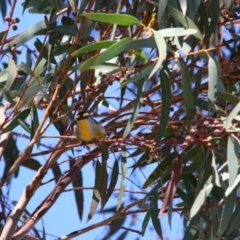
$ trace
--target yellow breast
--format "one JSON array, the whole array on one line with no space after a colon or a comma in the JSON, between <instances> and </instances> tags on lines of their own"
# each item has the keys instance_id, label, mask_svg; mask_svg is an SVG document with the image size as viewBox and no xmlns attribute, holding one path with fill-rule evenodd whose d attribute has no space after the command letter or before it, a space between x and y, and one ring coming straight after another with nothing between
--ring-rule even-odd
<instances>
[{"instance_id":1,"label":"yellow breast","mask_svg":"<svg viewBox=\"0 0 240 240\"><path fill-rule=\"evenodd\" d=\"M87 120L85 119L83 120L79 120L78 125L79 123L80 132L80 136L78 136L78 139L81 141L91 141L94 137L94 132L93 134L91 127L90 129L89 124Z\"/></svg>"}]
</instances>

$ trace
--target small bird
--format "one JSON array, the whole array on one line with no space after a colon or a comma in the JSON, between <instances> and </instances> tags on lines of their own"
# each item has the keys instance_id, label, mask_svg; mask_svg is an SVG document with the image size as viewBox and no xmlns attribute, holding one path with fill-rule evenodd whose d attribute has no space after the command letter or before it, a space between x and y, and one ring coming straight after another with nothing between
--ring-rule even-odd
<instances>
[{"instance_id":1,"label":"small bird","mask_svg":"<svg viewBox=\"0 0 240 240\"><path fill-rule=\"evenodd\" d=\"M76 120L75 132L77 140L80 142L84 141L85 142L90 142L94 140L95 139L104 139L106 134L105 128L98 122L90 116L89 115L87 112L79 112L76 116L75 118Z\"/></svg>"}]
</instances>

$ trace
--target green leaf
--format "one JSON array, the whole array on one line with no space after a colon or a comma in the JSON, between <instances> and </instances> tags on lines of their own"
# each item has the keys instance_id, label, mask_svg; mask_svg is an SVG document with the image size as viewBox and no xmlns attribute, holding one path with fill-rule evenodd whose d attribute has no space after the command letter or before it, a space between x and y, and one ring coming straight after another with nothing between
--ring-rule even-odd
<instances>
[{"instance_id":1,"label":"green leaf","mask_svg":"<svg viewBox=\"0 0 240 240\"><path fill-rule=\"evenodd\" d=\"M27 29L27 30L23 32L11 41L9 42L8 46L11 46L15 45L17 49L17 47L21 46L29 40L33 38L36 35L44 34L45 36L45 32L46 26L45 21L40 21Z\"/></svg>"},{"instance_id":2,"label":"green leaf","mask_svg":"<svg viewBox=\"0 0 240 240\"><path fill-rule=\"evenodd\" d=\"M26 119L29 115L30 113L30 109L28 108L24 110L15 117L2 131L1 133L3 134L4 133L8 132L12 130L18 126L20 124L18 120L22 120L22 121Z\"/></svg>"},{"instance_id":3,"label":"green leaf","mask_svg":"<svg viewBox=\"0 0 240 240\"><path fill-rule=\"evenodd\" d=\"M234 105L235 105L239 103L239 101L238 97L235 96L231 94L219 91L218 90L215 94L216 97L222 100L230 103Z\"/></svg>"},{"instance_id":4,"label":"green leaf","mask_svg":"<svg viewBox=\"0 0 240 240\"><path fill-rule=\"evenodd\" d=\"M126 162L126 154L125 150L122 150L122 154L121 167L121 181L119 193L118 198L117 211L121 208L122 204L122 200L125 189L125 187L124 182L127 171Z\"/></svg>"},{"instance_id":5,"label":"green leaf","mask_svg":"<svg viewBox=\"0 0 240 240\"><path fill-rule=\"evenodd\" d=\"M218 23L219 19L220 9L220 5L219 1L214 0L211 4L211 8L209 9L213 10L211 12L211 18L210 16L211 21L209 27L205 30L207 30L206 33L205 37L206 41L208 41L213 33L214 33Z\"/></svg>"},{"instance_id":6,"label":"green leaf","mask_svg":"<svg viewBox=\"0 0 240 240\"><path fill-rule=\"evenodd\" d=\"M156 43L154 39L148 39L134 40L129 38L125 38L129 40L122 40L120 41L124 41L120 43L121 50L124 51L131 49L148 48L156 48ZM80 69L82 71L88 69L93 68L94 64L98 65L101 63L96 64L96 62L95 62L101 55L105 53L106 55L105 51L101 53L96 55L92 57L86 61L82 63L81 62ZM106 51L110 52L112 50L107 49ZM111 53L106 53L110 55L114 55ZM113 48L113 44L109 46ZM125 43L126 44L125 46L121 43ZM119 43L115 41L115 44ZM115 55L116 57L116 52ZM126 43L127 41L127 45ZM91 46L90 44L89 46ZM119 52L119 49L118 50Z\"/></svg>"},{"instance_id":7,"label":"green leaf","mask_svg":"<svg viewBox=\"0 0 240 240\"><path fill-rule=\"evenodd\" d=\"M19 125L21 125L24 130L27 131L30 135L31 133L31 129L29 124L24 121L20 119L18 119Z\"/></svg>"},{"instance_id":8,"label":"green leaf","mask_svg":"<svg viewBox=\"0 0 240 240\"><path fill-rule=\"evenodd\" d=\"M0 93L0 98L10 89L12 85L17 74L17 71L18 69L14 61L11 57L9 57L8 62L8 66L7 71L8 75L7 76L7 80L3 88Z\"/></svg>"},{"instance_id":9,"label":"green leaf","mask_svg":"<svg viewBox=\"0 0 240 240\"><path fill-rule=\"evenodd\" d=\"M168 0L161 0L163 1L159 1L158 4L158 13L157 17L158 23L162 23L161 22L162 17L166 10L166 5L167 7Z\"/></svg>"},{"instance_id":10,"label":"green leaf","mask_svg":"<svg viewBox=\"0 0 240 240\"><path fill-rule=\"evenodd\" d=\"M38 85L33 85L33 86L28 88L22 99L22 100L18 106L18 109L23 108L21 107L25 106L25 104L29 103L36 94L46 88L42 87L44 86Z\"/></svg>"},{"instance_id":11,"label":"green leaf","mask_svg":"<svg viewBox=\"0 0 240 240\"><path fill-rule=\"evenodd\" d=\"M130 15L124 14L105 13L85 13L80 15L89 19L99 22L122 25L123 26L127 26L136 25L140 24L139 20L136 18Z\"/></svg>"},{"instance_id":12,"label":"green leaf","mask_svg":"<svg viewBox=\"0 0 240 240\"><path fill-rule=\"evenodd\" d=\"M101 186L101 164L97 160L96 166L95 183L93 192L91 205L89 210L87 222L90 221L96 211L97 208L100 200L101 198L100 192Z\"/></svg>"},{"instance_id":13,"label":"green leaf","mask_svg":"<svg viewBox=\"0 0 240 240\"><path fill-rule=\"evenodd\" d=\"M7 16L7 1L0 1L0 6L1 14L3 18L4 21L4 17Z\"/></svg>"},{"instance_id":14,"label":"green leaf","mask_svg":"<svg viewBox=\"0 0 240 240\"><path fill-rule=\"evenodd\" d=\"M160 119L161 127L158 133L157 138L159 140L163 137L165 130L167 126L170 112L171 108L171 100L170 102L171 96L171 85L170 80L167 74L163 71L161 71L160 74L161 81L162 95L162 110Z\"/></svg>"},{"instance_id":15,"label":"green leaf","mask_svg":"<svg viewBox=\"0 0 240 240\"><path fill-rule=\"evenodd\" d=\"M140 72L133 77L128 80L121 85L121 89L122 88L129 84L130 83L136 82L146 77L152 70L154 68L156 64L154 63L152 63L152 64L147 67L146 67L142 69L141 70Z\"/></svg>"},{"instance_id":16,"label":"green leaf","mask_svg":"<svg viewBox=\"0 0 240 240\"><path fill-rule=\"evenodd\" d=\"M232 1L230 0L223 0L226 8L229 8L231 4Z\"/></svg>"},{"instance_id":17,"label":"green leaf","mask_svg":"<svg viewBox=\"0 0 240 240\"><path fill-rule=\"evenodd\" d=\"M231 192L231 194L225 199L225 203L224 210L223 210L220 222L220 227L218 232L221 237L227 229L228 230L229 223L232 215L233 214L236 203L236 198L237 190L235 187L235 190Z\"/></svg>"},{"instance_id":18,"label":"green leaf","mask_svg":"<svg viewBox=\"0 0 240 240\"><path fill-rule=\"evenodd\" d=\"M213 182L214 182L216 186L221 187L219 175L217 169L216 160L216 156L215 151L212 151L212 168L213 178Z\"/></svg>"},{"instance_id":19,"label":"green leaf","mask_svg":"<svg viewBox=\"0 0 240 240\"><path fill-rule=\"evenodd\" d=\"M101 145L102 158L101 171L101 183L100 187L101 203L101 209L102 211L106 203L107 199L107 186L108 180L107 165L107 161L109 157L108 153L108 149L106 143L102 142Z\"/></svg>"},{"instance_id":20,"label":"green leaf","mask_svg":"<svg viewBox=\"0 0 240 240\"><path fill-rule=\"evenodd\" d=\"M0 42L2 42L2 40L6 32L7 31L3 31L1 32L0 33Z\"/></svg>"},{"instance_id":21,"label":"green leaf","mask_svg":"<svg viewBox=\"0 0 240 240\"><path fill-rule=\"evenodd\" d=\"M74 36L72 37L76 36L77 32L77 29L75 27L68 25L60 25L56 26L56 27L54 31L58 31L57 32L62 34L65 35L70 36Z\"/></svg>"},{"instance_id":22,"label":"green leaf","mask_svg":"<svg viewBox=\"0 0 240 240\"><path fill-rule=\"evenodd\" d=\"M197 97L200 91L201 83L202 74L202 70L200 69L199 69L196 75L195 81L195 85L193 95L195 97Z\"/></svg>"},{"instance_id":23,"label":"green leaf","mask_svg":"<svg viewBox=\"0 0 240 240\"><path fill-rule=\"evenodd\" d=\"M215 88L216 86L220 75L219 74L219 69L217 65L218 64L215 58L210 54L209 55L208 70L209 74L208 91L208 98L212 103L214 100L215 92ZM209 106L210 108L210 105Z\"/></svg>"},{"instance_id":24,"label":"green leaf","mask_svg":"<svg viewBox=\"0 0 240 240\"><path fill-rule=\"evenodd\" d=\"M76 189L74 192L75 199L77 207L78 213L78 217L79 215L80 220L82 220L84 205L84 197L83 190L81 189ZM78 176L72 183L72 184L74 188L82 188L83 186L83 180L82 171L79 171ZM73 160L71 161L70 162L70 167L72 167L74 165L75 161Z\"/></svg>"},{"instance_id":25,"label":"green leaf","mask_svg":"<svg viewBox=\"0 0 240 240\"><path fill-rule=\"evenodd\" d=\"M176 192L177 184L178 184L180 180L181 170L182 166L181 165L181 160L180 156L177 156L175 161L171 175L171 178L168 184L166 193L164 197L163 203L161 209L159 213L159 215L163 213L164 213L168 206L172 201Z\"/></svg>"},{"instance_id":26,"label":"green leaf","mask_svg":"<svg viewBox=\"0 0 240 240\"><path fill-rule=\"evenodd\" d=\"M167 6L166 9L169 14L173 16L173 18L174 18L180 22L184 27L188 29L188 28L195 29L197 32L194 36L200 40L200 41L202 40L202 36L201 33L195 24L191 19L186 16L184 16L182 12L181 12L176 9L169 6Z\"/></svg>"},{"instance_id":27,"label":"green leaf","mask_svg":"<svg viewBox=\"0 0 240 240\"><path fill-rule=\"evenodd\" d=\"M212 177L210 176L206 183L204 187L199 193L196 198L193 205L192 206L190 212L190 216L191 218L195 216L198 212L199 210L203 205L206 199L211 192L214 185L213 185L211 181Z\"/></svg>"},{"instance_id":28,"label":"green leaf","mask_svg":"<svg viewBox=\"0 0 240 240\"><path fill-rule=\"evenodd\" d=\"M100 64L109 60L128 49L129 45L133 40L130 38L125 38L115 43L111 46L105 51L99 55L97 59L95 60L94 64L96 65Z\"/></svg>"},{"instance_id":29,"label":"green leaf","mask_svg":"<svg viewBox=\"0 0 240 240\"><path fill-rule=\"evenodd\" d=\"M149 209L146 214L142 223L141 234L143 237L144 235L149 222L151 215L150 209Z\"/></svg>"},{"instance_id":30,"label":"green leaf","mask_svg":"<svg viewBox=\"0 0 240 240\"><path fill-rule=\"evenodd\" d=\"M64 1L55 0L51 0L50 2L54 10L55 9L57 11L59 11L65 8L66 8L66 7L63 2Z\"/></svg>"},{"instance_id":31,"label":"green leaf","mask_svg":"<svg viewBox=\"0 0 240 240\"><path fill-rule=\"evenodd\" d=\"M194 104L193 100L192 89L189 74L187 69L183 62L181 62L182 74L182 86L183 90L184 104L186 108L186 114L187 126L189 130L191 127L191 121L194 116Z\"/></svg>"},{"instance_id":32,"label":"green leaf","mask_svg":"<svg viewBox=\"0 0 240 240\"><path fill-rule=\"evenodd\" d=\"M160 34L164 37L178 37L182 36L193 35L197 33L196 29L187 28L189 29L187 29L179 27L180 28L167 28L160 30L159 29Z\"/></svg>"},{"instance_id":33,"label":"green leaf","mask_svg":"<svg viewBox=\"0 0 240 240\"><path fill-rule=\"evenodd\" d=\"M35 105L33 103L32 108L33 123L33 129L34 130L33 133L34 131L34 135L39 125L39 121L37 109ZM39 147L40 143L40 139L37 143L37 147Z\"/></svg>"},{"instance_id":34,"label":"green leaf","mask_svg":"<svg viewBox=\"0 0 240 240\"><path fill-rule=\"evenodd\" d=\"M143 78L142 80L138 81L137 88L138 89L136 102L135 107L133 111L132 115L128 122L123 134L123 138L126 138L130 132L133 126L139 112L141 105L143 101L143 97L144 83L145 82Z\"/></svg>"},{"instance_id":35,"label":"green leaf","mask_svg":"<svg viewBox=\"0 0 240 240\"><path fill-rule=\"evenodd\" d=\"M151 185L154 182L169 168L170 168L169 165L171 165L172 161L174 160L176 156L176 152L172 152L162 160L158 166L157 166L146 180L143 186L144 189Z\"/></svg>"},{"instance_id":36,"label":"green leaf","mask_svg":"<svg viewBox=\"0 0 240 240\"><path fill-rule=\"evenodd\" d=\"M107 193L106 202L107 202L112 194L117 183L118 178L119 174L119 170L118 161L115 160L113 168L112 173L110 184L108 188Z\"/></svg>"},{"instance_id":37,"label":"green leaf","mask_svg":"<svg viewBox=\"0 0 240 240\"><path fill-rule=\"evenodd\" d=\"M163 61L166 59L167 53L167 45L160 31L154 31L153 29L154 37L154 38L156 42L159 56L158 60L154 68L150 74L149 77L150 78L155 74L157 70L159 70L162 66Z\"/></svg>"},{"instance_id":38,"label":"green leaf","mask_svg":"<svg viewBox=\"0 0 240 240\"><path fill-rule=\"evenodd\" d=\"M231 136L230 135L228 139L227 150L228 167L229 173L229 186L230 188L233 184L237 176L238 172L238 165L239 147L239 143Z\"/></svg>"},{"instance_id":39,"label":"green leaf","mask_svg":"<svg viewBox=\"0 0 240 240\"><path fill-rule=\"evenodd\" d=\"M196 217L192 218L186 228L183 240L188 240L192 239L197 240L199 233L199 219L196 215Z\"/></svg>"},{"instance_id":40,"label":"green leaf","mask_svg":"<svg viewBox=\"0 0 240 240\"><path fill-rule=\"evenodd\" d=\"M232 126L232 120L236 117L240 110L240 101L233 109L227 118L226 122L225 122L224 126L226 129L230 129Z\"/></svg>"},{"instance_id":41,"label":"green leaf","mask_svg":"<svg viewBox=\"0 0 240 240\"><path fill-rule=\"evenodd\" d=\"M38 170L41 166L41 164L36 160L31 158L29 159L24 160L22 164L20 165L23 166L29 169L36 171L38 171Z\"/></svg>"},{"instance_id":42,"label":"green leaf","mask_svg":"<svg viewBox=\"0 0 240 240\"><path fill-rule=\"evenodd\" d=\"M90 51L100 50L103 49L108 48L113 45L113 44L117 42L115 41L105 40L107 41L104 41L93 43L89 45L84 46L77 50L73 53L72 52L72 56L77 57L83 54L84 53L86 53Z\"/></svg>"},{"instance_id":43,"label":"green leaf","mask_svg":"<svg viewBox=\"0 0 240 240\"><path fill-rule=\"evenodd\" d=\"M41 57L44 57L47 61L48 59L52 62L51 63L55 64L57 63L54 57L53 56L49 58L48 54L48 50L38 38L36 38L36 40L34 44L34 45L38 51L40 54L41 52Z\"/></svg>"},{"instance_id":44,"label":"green leaf","mask_svg":"<svg viewBox=\"0 0 240 240\"><path fill-rule=\"evenodd\" d=\"M236 201L236 205L231 217L230 222L230 226L227 231L227 234L231 232L237 230L235 229L239 228L240 223L239 219L240 215L240 202L238 201Z\"/></svg>"},{"instance_id":45,"label":"green leaf","mask_svg":"<svg viewBox=\"0 0 240 240\"><path fill-rule=\"evenodd\" d=\"M151 219L155 230L161 239L163 240L162 233L162 231L160 221L158 217L158 191L155 191L150 202L150 209Z\"/></svg>"}]
</instances>

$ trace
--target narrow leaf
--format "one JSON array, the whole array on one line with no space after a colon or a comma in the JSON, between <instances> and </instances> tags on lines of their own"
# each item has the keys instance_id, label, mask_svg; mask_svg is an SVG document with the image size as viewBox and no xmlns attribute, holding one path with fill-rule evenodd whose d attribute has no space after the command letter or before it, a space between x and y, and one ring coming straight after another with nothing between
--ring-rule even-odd
<instances>
[{"instance_id":1,"label":"narrow leaf","mask_svg":"<svg viewBox=\"0 0 240 240\"><path fill-rule=\"evenodd\" d=\"M126 138L127 136L130 132L133 126L139 112L141 105L143 101L143 97L144 83L145 82L143 78L142 80L138 81L137 87L138 91L137 96L135 107L131 117L128 122L123 134L123 138Z\"/></svg>"},{"instance_id":2,"label":"narrow leaf","mask_svg":"<svg viewBox=\"0 0 240 240\"><path fill-rule=\"evenodd\" d=\"M234 210L234 208L236 204L236 198L237 190L235 187L235 190L231 192L231 193L225 200L225 204L224 209L222 213L222 214L220 223L219 234L221 237L227 229L232 215Z\"/></svg>"},{"instance_id":3,"label":"narrow leaf","mask_svg":"<svg viewBox=\"0 0 240 240\"><path fill-rule=\"evenodd\" d=\"M195 216L198 212L200 208L201 208L209 194L211 193L213 186L212 181L211 183L211 178L213 177L210 177L206 183L204 187L199 193L197 197L194 202L190 211L190 216L191 218Z\"/></svg>"},{"instance_id":4,"label":"narrow leaf","mask_svg":"<svg viewBox=\"0 0 240 240\"><path fill-rule=\"evenodd\" d=\"M146 214L142 223L141 234L143 237L144 235L149 222L151 215L150 209L149 209Z\"/></svg>"},{"instance_id":5,"label":"narrow leaf","mask_svg":"<svg viewBox=\"0 0 240 240\"><path fill-rule=\"evenodd\" d=\"M208 98L212 103L214 100L215 92L215 88L217 84L219 76L219 73L216 60L215 59L210 53L209 55L208 70L209 74L208 91ZM209 109L210 107L212 105L209 105Z\"/></svg>"},{"instance_id":6,"label":"narrow leaf","mask_svg":"<svg viewBox=\"0 0 240 240\"><path fill-rule=\"evenodd\" d=\"M89 45L84 46L77 50L73 53L71 54L75 57L77 57L83 54L84 53L86 53L90 51L100 50L103 49L108 48L116 42L114 41L106 40L108 41L105 41L93 43Z\"/></svg>"},{"instance_id":7,"label":"narrow leaf","mask_svg":"<svg viewBox=\"0 0 240 240\"><path fill-rule=\"evenodd\" d=\"M99 55L99 57L95 60L94 64L96 65L100 64L109 60L128 49L129 44L133 41L131 38L125 38L115 43L111 46L105 51Z\"/></svg>"},{"instance_id":8,"label":"narrow leaf","mask_svg":"<svg viewBox=\"0 0 240 240\"><path fill-rule=\"evenodd\" d=\"M119 172L119 170L118 161L115 161L114 164L112 172L111 180L107 193L106 202L107 202L112 194L117 183Z\"/></svg>"},{"instance_id":9,"label":"narrow leaf","mask_svg":"<svg viewBox=\"0 0 240 240\"><path fill-rule=\"evenodd\" d=\"M156 41L158 52L159 57L157 63L152 71L149 76L150 79L156 72L156 71L160 69L164 60L166 59L167 53L167 46L165 40L161 34L160 31L154 31L153 29L154 37L155 41Z\"/></svg>"},{"instance_id":10,"label":"narrow leaf","mask_svg":"<svg viewBox=\"0 0 240 240\"><path fill-rule=\"evenodd\" d=\"M163 71L161 71L160 76L161 80L162 96L162 110L160 119L161 127L159 133L158 131L157 139L159 140L163 137L165 130L167 126L168 121L171 108L171 87L170 80L166 73Z\"/></svg>"},{"instance_id":11,"label":"narrow leaf","mask_svg":"<svg viewBox=\"0 0 240 240\"><path fill-rule=\"evenodd\" d=\"M200 41L202 40L202 36L201 33L195 24L191 19L186 16L184 16L182 12L181 12L176 9L169 6L167 6L166 9L169 14L173 16L173 18L177 19L186 29L191 28L191 29L195 29L197 32L194 36L200 40Z\"/></svg>"},{"instance_id":12,"label":"narrow leaf","mask_svg":"<svg viewBox=\"0 0 240 240\"><path fill-rule=\"evenodd\" d=\"M150 203L150 207L151 219L155 230L161 239L163 240L162 233L162 231L160 221L158 217L158 191L155 191L152 196L151 202Z\"/></svg>"},{"instance_id":13,"label":"narrow leaf","mask_svg":"<svg viewBox=\"0 0 240 240\"><path fill-rule=\"evenodd\" d=\"M121 183L119 193L118 200L117 211L119 210L122 205L122 200L125 189L125 187L124 182L127 171L126 162L126 153L124 149L122 152L121 170Z\"/></svg>"},{"instance_id":14,"label":"narrow leaf","mask_svg":"<svg viewBox=\"0 0 240 240\"><path fill-rule=\"evenodd\" d=\"M227 150L228 165L229 175L229 186L230 188L233 184L237 176L238 172L238 163L239 149L239 145L237 141L231 136L230 135L228 139Z\"/></svg>"},{"instance_id":15,"label":"narrow leaf","mask_svg":"<svg viewBox=\"0 0 240 240\"><path fill-rule=\"evenodd\" d=\"M175 161L172 173L171 178L168 184L166 193L164 197L163 204L160 210L159 215L165 212L165 211L170 203L171 203L174 196L176 192L177 184L179 183L181 174L181 160L180 156L177 156Z\"/></svg>"},{"instance_id":16,"label":"narrow leaf","mask_svg":"<svg viewBox=\"0 0 240 240\"><path fill-rule=\"evenodd\" d=\"M187 69L183 62L181 63L182 73L182 85L183 91L184 103L186 108L186 112L187 126L189 130L191 126L191 121L194 116L194 104L193 100L192 89L189 74Z\"/></svg>"},{"instance_id":17,"label":"narrow leaf","mask_svg":"<svg viewBox=\"0 0 240 240\"><path fill-rule=\"evenodd\" d=\"M100 200L101 198L100 194L101 184L101 164L97 160L96 166L95 183L93 192L91 205L89 210L87 222L90 221L96 211L97 208Z\"/></svg>"},{"instance_id":18,"label":"narrow leaf","mask_svg":"<svg viewBox=\"0 0 240 240\"><path fill-rule=\"evenodd\" d=\"M130 15L124 14L105 13L85 13L80 15L89 19L99 22L109 23L112 24L116 24L124 26L129 26L133 25L140 24L139 20L136 18Z\"/></svg>"}]
</instances>

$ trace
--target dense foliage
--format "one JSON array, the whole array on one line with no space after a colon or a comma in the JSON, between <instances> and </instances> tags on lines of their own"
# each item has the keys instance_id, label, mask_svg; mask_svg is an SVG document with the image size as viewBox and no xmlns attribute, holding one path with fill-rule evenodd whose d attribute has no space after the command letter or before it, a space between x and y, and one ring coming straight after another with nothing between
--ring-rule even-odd
<instances>
[{"instance_id":1,"label":"dense foliage","mask_svg":"<svg viewBox=\"0 0 240 240\"><path fill-rule=\"evenodd\" d=\"M137 239L148 231L154 231L156 237L164 238L161 216L167 216L169 225L174 229L172 217L175 212L179 214L179 221L183 221L183 239L237 239L240 234L240 207L238 192L240 179L238 158L239 154L240 87L239 78L239 15L240 7L238 1L222 0L160 0L122 0L70 1L26 0L22 3L22 15L16 12L16 0L0 1L1 14L5 26L0 28L0 95L2 104L0 110L1 135L0 152L2 164L0 184L2 188L0 193L2 233L2 239L21 239L28 234L36 238L46 238L45 231L41 232L34 226L48 211L67 188L74 193L77 211L81 222L91 221L96 215L108 213L108 218L68 234L69 239L100 227L109 225L109 232L102 238L125 239L131 234ZM73 134L74 117L77 111L87 111L105 126L107 133L106 139L93 143L95 147L77 143ZM12 204L9 198L12 183L24 177L22 167L35 171L35 175L22 191L22 197ZM28 203L41 187L51 182L55 184L33 211L28 212ZM84 165L93 165L91 174L94 179L90 207L86 207L85 192L90 189L84 183ZM33 18L39 13L43 19L17 35L13 35L27 12L31 13ZM54 179L45 178L50 171ZM82 218L85 211L88 218Z\"/></svg>"}]
</instances>

